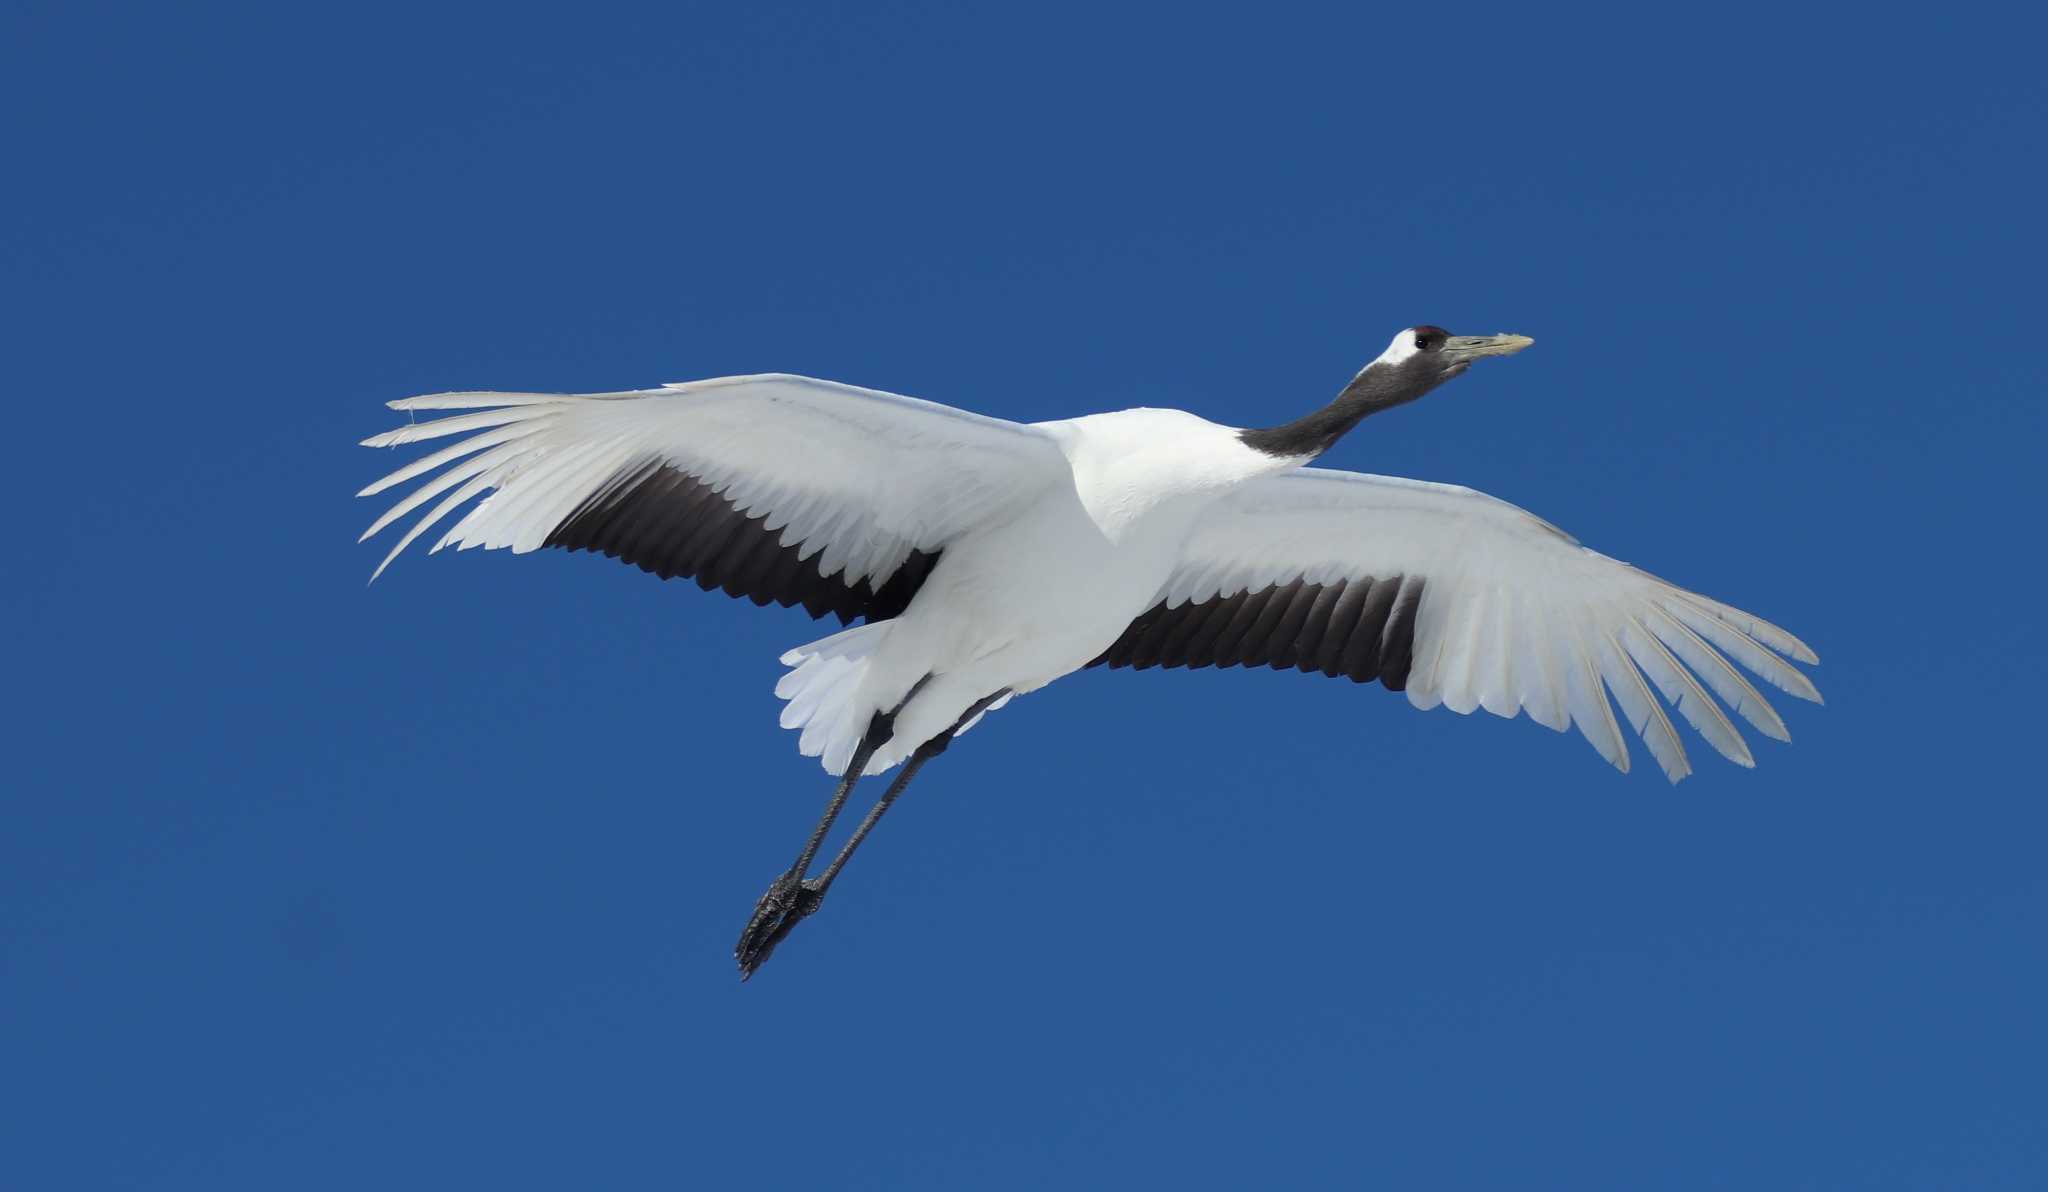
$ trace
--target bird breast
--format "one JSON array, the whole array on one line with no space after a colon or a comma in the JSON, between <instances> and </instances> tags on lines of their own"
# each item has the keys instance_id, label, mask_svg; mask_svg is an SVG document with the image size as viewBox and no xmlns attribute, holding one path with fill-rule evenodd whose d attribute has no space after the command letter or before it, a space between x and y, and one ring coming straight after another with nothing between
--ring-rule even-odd
<instances>
[{"instance_id":1,"label":"bird breast","mask_svg":"<svg viewBox=\"0 0 2048 1192\"><path fill-rule=\"evenodd\" d=\"M1074 496L1099 533L1114 544L1140 533L1153 534L1192 520L1206 504L1249 480L1296 466L1245 446L1236 431L1179 410L1133 409L1043 425L1059 439L1072 471Z\"/></svg>"},{"instance_id":2,"label":"bird breast","mask_svg":"<svg viewBox=\"0 0 2048 1192\"><path fill-rule=\"evenodd\" d=\"M1202 511L1242 482L1287 466L1241 445L1234 431L1177 411L1134 410L1047 426L1061 442L1071 467L1071 483L1055 483L1026 505L947 545L937 566L903 617L904 673L947 672L966 665L986 669L985 682L1022 691L1087 664L1156 601Z\"/></svg>"}]
</instances>

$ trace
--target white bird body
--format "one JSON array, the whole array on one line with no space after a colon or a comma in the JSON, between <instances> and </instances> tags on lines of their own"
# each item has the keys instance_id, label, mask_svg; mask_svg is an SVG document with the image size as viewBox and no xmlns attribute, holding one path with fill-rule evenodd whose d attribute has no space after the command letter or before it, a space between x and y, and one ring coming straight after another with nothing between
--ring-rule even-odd
<instances>
[{"instance_id":1,"label":"white bird body","mask_svg":"<svg viewBox=\"0 0 2048 1192\"><path fill-rule=\"evenodd\" d=\"M1691 771L1666 703L1724 756L1746 767L1754 760L1724 706L1770 738L1788 739L1783 721L1730 660L1801 699L1820 698L1792 661L1817 661L1805 644L1769 623L1605 557L1522 509L1465 488L1307 466L1366 415L1419 397L1481 357L1519 352L1524 336L1460 337L1425 326L1405 331L1330 404L1282 426L1242 431L1177 410L1139 409L1023 425L886 393L784 374L732 377L605 394L452 393L393 401L397 409L467 411L371 437L371 447L465 436L371 485L361 495L420 480L364 537L425 506L377 571L429 528L481 496L432 547L598 550L663 576L861 623L783 654L781 723L842 782L802 856L762 898L735 954L748 974L819 900L847 858L918 768L989 711L1087 665L1298 669L1402 690L1413 707L1528 715L1554 731L1574 727L1616 768L1629 769L1626 722L1674 783ZM803 877L855 780L909 762L822 877Z\"/></svg>"},{"instance_id":2,"label":"white bird body","mask_svg":"<svg viewBox=\"0 0 2048 1192\"><path fill-rule=\"evenodd\" d=\"M838 773L873 714L896 708L895 735L868 765L870 774L893 766L918 744L948 729L973 703L998 690L1023 695L1090 664L1157 600L1203 510L1244 482L1300 466L1244 447L1238 431L1177 410L1136 409L1031 425L1058 443L1069 470L1017 507L997 510L958 533L900 617L848 632L867 652L851 662L860 669L843 699L815 708L836 730L803 743L804 752L823 754L827 770ZM818 676L801 669L813 648L806 646L784 657L800 667L777 690L791 700ZM788 727L811 722L811 717L784 715Z\"/></svg>"}]
</instances>

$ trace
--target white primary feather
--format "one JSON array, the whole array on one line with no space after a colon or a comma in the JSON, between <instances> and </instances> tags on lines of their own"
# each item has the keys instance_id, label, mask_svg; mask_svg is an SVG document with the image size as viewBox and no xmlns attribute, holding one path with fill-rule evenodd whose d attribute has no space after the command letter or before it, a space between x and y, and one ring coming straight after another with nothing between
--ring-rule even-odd
<instances>
[{"instance_id":1,"label":"white primary feather","mask_svg":"<svg viewBox=\"0 0 2048 1192\"><path fill-rule=\"evenodd\" d=\"M430 395L390 402L398 410L477 410L395 429L365 441L368 446L389 446L466 433L470 436L395 471L363 490L362 496L432 476L373 523L366 538L451 488L453 493L412 526L373 574L373 579L411 542L466 501L489 490L491 495L464 514L435 545L534 550L577 511L620 492L627 483L657 466L670 466L720 491L745 514L765 517L784 544L799 544L803 556L850 585L887 576L913 550L935 551L969 526L1027 500L1067 472L1059 446L1043 430L897 395L796 376L768 374L674 384L651 390L573 395L473 392Z\"/></svg>"},{"instance_id":2,"label":"white primary feather","mask_svg":"<svg viewBox=\"0 0 2048 1192\"><path fill-rule=\"evenodd\" d=\"M1819 700L1811 682L1778 655L1812 664L1814 652L1784 630L1581 546L1565 532L1514 506L1463 487L1305 467L1251 482L1217 502L1201 517L1161 598L1172 606L1290 582L1396 576L1419 577L1426 583L1417 616L1407 698L1420 710L1442 704L1464 714L1479 707L1508 718L1523 710L1555 731L1574 725L1607 761L1626 771L1629 759L1607 692L1673 782L1691 772L1685 749L1655 692L1661 693L1716 750L1741 765L1754 765L1749 748L1709 689L1766 736L1787 740L1783 721L1724 654L1797 697Z\"/></svg>"}]
</instances>

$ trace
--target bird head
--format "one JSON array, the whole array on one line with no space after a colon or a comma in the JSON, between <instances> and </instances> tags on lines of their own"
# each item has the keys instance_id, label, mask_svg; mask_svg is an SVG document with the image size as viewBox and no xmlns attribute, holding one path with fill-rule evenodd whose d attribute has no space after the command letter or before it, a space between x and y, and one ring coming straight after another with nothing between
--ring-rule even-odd
<instances>
[{"instance_id":1,"label":"bird head","mask_svg":"<svg viewBox=\"0 0 2048 1192\"><path fill-rule=\"evenodd\" d=\"M1380 383L1373 388L1416 396L1464 372L1475 361L1484 357L1512 355L1531 345L1534 339L1520 335L1459 336L1432 325L1419 325L1398 332L1384 352L1359 373L1360 380L1370 378Z\"/></svg>"}]
</instances>

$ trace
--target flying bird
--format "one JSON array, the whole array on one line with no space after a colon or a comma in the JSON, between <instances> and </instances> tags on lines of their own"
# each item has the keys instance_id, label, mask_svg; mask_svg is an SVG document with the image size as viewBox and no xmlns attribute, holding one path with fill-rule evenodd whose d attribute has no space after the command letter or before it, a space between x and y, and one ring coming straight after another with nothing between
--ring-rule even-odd
<instances>
[{"instance_id":1,"label":"flying bird","mask_svg":"<svg viewBox=\"0 0 2048 1192\"><path fill-rule=\"evenodd\" d=\"M660 576L837 619L846 628L782 654L781 721L839 782L796 860L760 897L734 951L744 980L824 898L843 867L920 769L990 711L1084 667L1266 666L1382 684L1419 708L1477 709L1579 732L1613 766L1629 769L1624 720L1673 783L1691 768L1665 702L1730 761L1754 765L1729 710L1772 739L1789 739L1782 719L1731 659L1781 691L1818 702L1815 686L1787 660L1816 663L1809 647L1777 626L1595 552L1536 515L1468 488L1309 466L1367 416L1416 400L1486 358L1511 356L1534 342L1521 335L1459 336L1427 324L1403 330L1327 404L1283 424L1244 430L1178 410L1139 408L1025 425L893 394L789 374L732 376L608 394L448 393L390 401L397 411L463 411L375 435L363 443L381 448L462 436L365 487L363 497L420 481L363 534L364 540L426 505L376 570L475 497L433 546L598 551ZM810 871L858 779L902 767L829 865Z\"/></svg>"}]
</instances>

